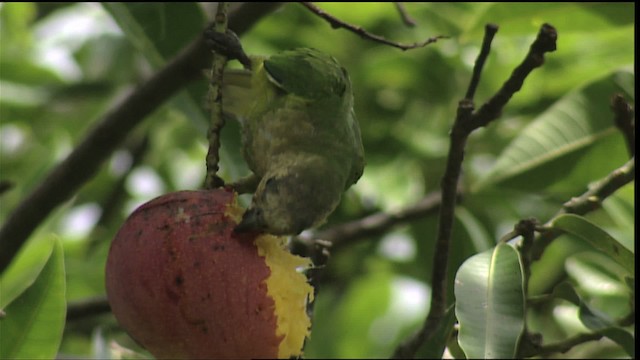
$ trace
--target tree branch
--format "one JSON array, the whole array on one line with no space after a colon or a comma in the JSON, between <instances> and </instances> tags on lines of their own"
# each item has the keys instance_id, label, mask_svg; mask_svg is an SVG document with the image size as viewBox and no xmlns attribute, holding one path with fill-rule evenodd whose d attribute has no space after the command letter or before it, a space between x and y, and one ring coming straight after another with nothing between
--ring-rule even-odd
<instances>
[{"instance_id":1,"label":"tree branch","mask_svg":"<svg viewBox=\"0 0 640 360\"><path fill-rule=\"evenodd\" d=\"M615 115L614 122L625 138L630 156L635 156L635 134L634 113L632 106L624 98L623 94L615 94L611 100L611 107Z\"/></svg>"},{"instance_id":2,"label":"tree branch","mask_svg":"<svg viewBox=\"0 0 640 360\"><path fill-rule=\"evenodd\" d=\"M317 240L323 240L331 243L332 248L345 245L359 239L382 234L390 228L397 225L425 217L436 212L440 205L441 201L441 192L437 191L426 195L425 197L415 204L391 213L380 212L372 214L356 220L331 227L310 235L302 234L296 239L306 245L310 245Z\"/></svg>"},{"instance_id":3,"label":"tree branch","mask_svg":"<svg viewBox=\"0 0 640 360\"><path fill-rule=\"evenodd\" d=\"M449 38L449 37L440 35L432 37L424 41L411 44L404 44L392 41L380 36L368 32L361 27L347 23L336 18L313 4L309 2L301 2L301 4L311 11L311 12L325 20L329 23L332 28L343 28L356 34L363 38L394 47L398 48L404 51L424 47L441 39Z\"/></svg>"},{"instance_id":4,"label":"tree branch","mask_svg":"<svg viewBox=\"0 0 640 360\"><path fill-rule=\"evenodd\" d=\"M412 358L420 346L429 340L433 335L444 317L447 305L447 300L446 296L448 287L447 272L454 217L456 187L459 181L460 173L464 156L464 151L467 139L471 132L497 118L508 101L521 87L525 79L531 71L542 64L544 60L544 53L555 50L557 35L555 29L550 25L544 24L525 59L513 72L511 76L497 93L475 113L474 111L473 96L485 58L488 54L491 42L497 30L495 25L486 25L482 50L475 64L474 75L470 82L466 98L460 101L455 121L450 135L451 139L445 172L442 181L442 201L440 209L438 230L432 272L432 292L430 310L422 327L410 338L399 346L393 354L393 358Z\"/></svg>"},{"instance_id":5,"label":"tree branch","mask_svg":"<svg viewBox=\"0 0 640 360\"><path fill-rule=\"evenodd\" d=\"M490 51L492 41L494 37L498 30L498 26L494 24L485 24L485 34L483 40L482 47L474 66L472 78L469 85L465 99L472 101L474 97L480 78L483 67L488 56Z\"/></svg>"},{"instance_id":6,"label":"tree branch","mask_svg":"<svg viewBox=\"0 0 640 360\"><path fill-rule=\"evenodd\" d=\"M531 46L529 52L523 62L514 70L509 79L505 82L500 90L475 113L471 122L472 130L486 125L490 122L499 117L503 108L512 96L521 89L524 81L531 71L544 64L544 54L547 52L552 52L556 50L557 32L555 28L548 24L543 24L534 43Z\"/></svg>"},{"instance_id":7,"label":"tree branch","mask_svg":"<svg viewBox=\"0 0 640 360\"><path fill-rule=\"evenodd\" d=\"M4 271L22 245L30 235L49 214L52 210L72 196L81 186L95 175L102 164L131 130L165 101L191 81L200 78L201 71L210 62L211 54L201 37L200 37L187 46L185 50L117 105L100 120L66 159L52 169L45 179L13 210L0 230L0 272ZM231 28L238 34L245 32L259 19L279 6L279 3L246 3L231 15L230 20Z\"/></svg>"}]
</instances>

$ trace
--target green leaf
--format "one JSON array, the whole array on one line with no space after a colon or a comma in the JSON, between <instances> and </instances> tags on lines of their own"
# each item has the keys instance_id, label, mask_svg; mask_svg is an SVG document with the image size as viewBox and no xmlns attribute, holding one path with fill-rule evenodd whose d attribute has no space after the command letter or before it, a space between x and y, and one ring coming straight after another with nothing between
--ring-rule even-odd
<instances>
[{"instance_id":1,"label":"green leaf","mask_svg":"<svg viewBox=\"0 0 640 360\"><path fill-rule=\"evenodd\" d=\"M5 309L6 316L0 320L0 358L45 359L54 359L61 342L65 321L66 311L64 258L62 245L60 241L56 240L50 257L35 282L22 294Z\"/></svg>"},{"instance_id":2,"label":"green leaf","mask_svg":"<svg viewBox=\"0 0 640 360\"><path fill-rule=\"evenodd\" d=\"M197 3L193 2L182 2L178 3L153 3L149 4L137 3L103 3L103 7L109 12L127 37L155 68L162 66L167 59L177 54L180 49L201 34L205 24L205 17Z\"/></svg>"},{"instance_id":3,"label":"green leaf","mask_svg":"<svg viewBox=\"0 0 640 360\"><path fill-rule=\"evenodd\" d=\"M609 107L610 97L615 93L624 93L629 89L624 85L635 78L632 71L621 70L585 87L572 92L562 98L537 118L502 152L491 171L474 186L475 191L487 186L500 184L523 190L538 190L553 185L555 193L574 193L582 190L585 182L603 177L625 161L627 156L623 141L614 124L614 116ZM633 98L633 94L626 93L626 98Z\"/></svg>"},{"instance_id":4,"label":"green leaf","mask_svg":"<svg viewBox=\"0 0 640 360\"><path fill-rule=\"evenodd\" d=\"M573 214L565 214L558 217L553 221L552 226L555 229L561 230L576 236L607 255L619 264L624 267L627 272L632 275L634 274L634 266L635 262L633 253L623 246L605 231L596 225L584 218Z\"/></svg>"},{"instance_id":5,"label":"green leaf","mask_svg":"<svg viewBox=\"0 0 640 360\"><path fill-rule=\"evenodd\" d=\"M456 307L456 316L460 325L458 341L468 358L511 358L515 356L519 339L524 329L524 312L525 294L524 296L522 265L517 251L508 244L500 244L493 249L477 254L469 259L461 266L456 275L455 287Z\"/></svg>"},{"instance_id":6,"label":"green leaf","mask_svg":"<svg viewBox=\"0 0 640 360\"><path fill-rule=\"evenodd\" d=\"M37 238L27 243L0 278L0 309L4 308L33 284L41 272L51 255L55 242L48 238Z\"/></svg>"},{"instance_id":7,"label":"green leaf","mask_svg":"<svg viewBox=\"0 0 640 360\"><path fill-rule=\"evenodd\" d=\"M635 339L633 335L627 331L621 328L610 328L602 331L603 335L620 345L624 350L631 358L635 358Z\"/></svg>"},{"instance_id":8,"label":"green leaf","mask_svg":"<svg viewBox=\"0 0 640 360\"><path fill-rule=\"evenodd\" d=\"M562 282L555 287L553 293L554 297L562 298L569 301L579 307L578 315L582 323L588 328L592 330L599 331L605 336L615 342L623 348L625 352L631 356L635 356L635 343L634 336L625 330L616 326L613 320L606 314L592 307L585 301L582 298L571 284L567 282Z\"/></svg>"},{"instance_id":9,"label":"green leaf","mask_svg":"<svg viewBox=\"0 0 640 360\"><path fill-rule=\"evenodd\" d=\"M560 298L566 300L579 307L579 317L582 323L588 328L594 330L600 330L614 325L613 320L606 314L592 307L584 300L570 283L566 282L562 282L555 287L553 293L554 297Z\"/></svg>"}]
</instances>

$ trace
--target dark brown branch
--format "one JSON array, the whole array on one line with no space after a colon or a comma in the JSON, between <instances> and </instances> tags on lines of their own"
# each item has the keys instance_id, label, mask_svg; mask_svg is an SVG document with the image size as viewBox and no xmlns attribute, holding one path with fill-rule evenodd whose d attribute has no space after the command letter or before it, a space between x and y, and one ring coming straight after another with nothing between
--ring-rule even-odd
<instances>
[{"instance_id":1,"label":"dark brown branch","mask_svg":"<svg viewBox=\"0 0 640 360\"><path fill-rule=\"evenodd\" d=\"M465 99L473 101L474 95L478 85L483 67L488 56L490 51L492 41L499 28L496 24L486 24L482 47L474 66L472 78L469 85Z\"/></svg>"},{"instance_id":2,"label":"dark brown branch","mask_svg":"<svg viewBox=\"0 0 640 360\"><path fill-rule=\"evenodd\" d=\"M383 233L393 226L422 218L436 212L440 205L441 201L441 193L438 191L427 195L417 203L413 205L392 213L379 212L344 224L340 224L311 235L299 235L298 240L310 246L316 240L320 239L331 243L332 248L345 245L359 239L378 235Z\"/></svg>"},{"instance_id":3,"label":"dark brown branch","mask_svg":"<svg viewBox=\"0 0 640 360\"><path fill-rule=\"evenodd\" d=\"M350 24L338 19L319 8L312 3L308 2L301 2L305 7L315 14L327 21L332 28L343 28L356 34L363 38L378 42L387 45L398 48L404 51L423 47L436 42L440 39L448 38L449 37L440 35L432 37L424 41L410 44L403 44L389 40L381 36L370 33L358 26Z\"/></svg>"},{"instance_id":4,"label":"dark brown branch","mask_svg":"<svg viewBox=\"0 0 640 360\"><path fill-rule=\"evenodd\" d=\"M634 112L632 106L627 102L622 94L615 94L611 100L611 108L615 115L614 122L625 138L630 156L635 156L635 135Z\"/></svg>"},{"instance_id":5,"label":"dark brown branch","mask_svg":"<svg viewBox=\"0 0 640 360\"><path fill-rule=\"evenodd\" d=\"M472 130L486 125L490 122L499 117L503 108L514 94L521 89L524 81L531 71L540 66L544 63L544 54L556 50L557 33L555 28L548 24L543 24L524 61L514 70L509 79L505 82L500 90L475 113L470 125Z\"/></svg>"},{"instance_id":6,"label":"dark brown branch","mask_svg":"<svg viewBox=\"0 0 640 360\"><path fill-rule=\"evenodd\" d=\"M415 27L416 25L416 21L412 18L410 16L406 10L403 3L401 2L394 2L394 4L404 24L408 26L409 27Z\"/></svg>"},{"instance_id":7,"label":"dark brown branch","mask_svg":"<svg viewBox=\"0 0 640 360\"><path fill-rule=\"evenodd\" d=\"M464 156L464 150L468 135L461 124L468 122L473 110L472 102L461 100L459 106L457 116L450 136L451 140L447 160L445 173L442 179L442 199L439 214L438 233L437 233L432 271L432 292L430 309L423 326L413 336L396 348L392 357L396 359L413 358L419 347L430 339L444 317L447 304L447 279L448 263L454 218L455 200L455 190L460 177L461 167Z\"/></svg>"},{"instance_id":8,"label":"dark brown branch","mask_svg":"<svg viewBox=\"0 0 640 360\"><path fill-rule=\"evenodd\" d=\"M548 24L544 24L525 59L514 71L511 76L495 96L474 113L474 106L471 98L466 98L460 101L457 113L450 136L451 140L445 171L442 181L442 201L440 209L438 229L432 272L432 292L430 310L424 323L417 333L399 346L393 354L393 358L412 358L420 346L429 340L433 335L444 317L447 306L447 293L448 285L447 275L454 217L456 187L459 181L467 138L472 131L488 123L498 117L502 109L508 101L521 87L527 75L534 69L542 64L544 60L544 53L555 50L557 35L555 29ZM480 54L475 66L480 67L484 62L493 36L498 29L494 26L486 26L485 31L485 42L482 49L487 49L485 54ZM477 84L477 80L471 79L467 96L473 97L473 89ZM479 70L474 70L474 74L479 74Z\"/></svg>"},{"instance_id":9,"label":"dark brown branch","mask_svg":"<svg viewBox=\"0 0 640 360\"><path fill-rule=\"evenodd\" d=\"M81 186L95 175L103 163L130 131L164 102L191 81L199 78L201 70L207 66L211 58L210 52L200 36L180 54L105 115L70 154L67 158L55 167L47 176L10 214L0 230L0 272L4 271L24 242L53 209L71 197ZM260 18L280 5L279 3L247 3L231 15L230 20L231 28L238 34L245 32Z\"/></svg>"}]
</instances>

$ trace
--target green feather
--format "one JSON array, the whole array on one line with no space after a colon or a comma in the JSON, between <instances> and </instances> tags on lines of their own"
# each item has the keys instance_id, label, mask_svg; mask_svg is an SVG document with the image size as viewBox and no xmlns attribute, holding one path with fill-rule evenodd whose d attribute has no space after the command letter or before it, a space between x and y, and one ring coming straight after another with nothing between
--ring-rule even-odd
<instances>
[{"instance_id":1,"label":"green feather","mask_svg":"<svg viewBox=\"0 0 640 360\"><path fill-rule=\"evenodd\" d=\"M277 234L296 234L307 228L321 224L338 205L343 192L358 180L362 174L364 165L364 154L358 125L353 112L353 99L350 80L346 71L334 58L314 49L303 48L284 52L266 59L254 57L251 87L251 103L246 105L240 112L243 117L243 136L244 156L250 168L260 180L251 205L240 228L244 230L255 229Z\"/></svg>"}]
</instances>

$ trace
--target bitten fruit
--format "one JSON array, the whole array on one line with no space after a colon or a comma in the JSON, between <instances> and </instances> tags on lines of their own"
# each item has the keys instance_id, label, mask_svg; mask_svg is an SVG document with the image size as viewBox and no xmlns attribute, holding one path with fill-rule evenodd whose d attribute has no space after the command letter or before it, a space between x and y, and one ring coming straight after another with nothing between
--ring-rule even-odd
<instances>
[{"instance_id":1,"label":"bitten fruit","mask_svg":"<svg viewBox=\"0 0 640 360\"><path fill-rule=\"evenodd\" d=\"M226 358L287 358L301 355L304 340L309 335L310 321L306 314L306 301L312 301L313 289L297 269L310 266L310 260L290 254L284 246L285 239L253 232L239 234L232 231L242 217L243 209L237 205L236 194L229 190L218 189L206 191L182 191L164 195L150 201L135 210L120 229L111 246L106 265L106 290L113 313L120 324L135 340L157 358L185 359Z\"/></svg>"}]
</instances>

